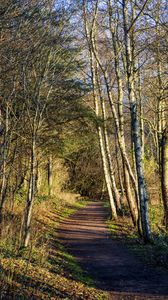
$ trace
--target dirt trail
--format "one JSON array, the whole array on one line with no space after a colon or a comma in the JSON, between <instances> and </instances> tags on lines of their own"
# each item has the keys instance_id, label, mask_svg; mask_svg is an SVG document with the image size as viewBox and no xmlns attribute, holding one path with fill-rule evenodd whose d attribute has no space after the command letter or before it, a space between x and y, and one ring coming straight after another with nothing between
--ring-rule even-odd
<instances>
[{"instance_id":1,"label":"dirt trail","mask_svg":"<svg viewBox=\"0 0 168 300\"><path fill-rule=\"evenodd\" d=\"M59 232L61 242L65 245L68 251L74 255L84 271L88 273L93 279L97 288L109 292L109 299L168 299L168 272L160 271L148 266L143 263L126 248L123 243L112 238L105 222L107 220L108 212L100 202L93 202L83 209L79 211L69 218L62 222Z\"/></svg>"}]
</instances>

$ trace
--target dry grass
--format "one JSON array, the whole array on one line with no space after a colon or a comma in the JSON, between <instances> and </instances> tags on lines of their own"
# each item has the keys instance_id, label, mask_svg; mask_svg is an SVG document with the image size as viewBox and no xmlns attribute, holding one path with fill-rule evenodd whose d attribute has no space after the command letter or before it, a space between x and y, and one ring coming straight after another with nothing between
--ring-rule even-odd
<instances>
[{"instance_id":1,"label":"dry grass","mask_svg":"<svg viewBox=\"0 0 168 300\"><path fill-rule=\"evenodd\" d=\"M62 193L57 199L53 198L49 199L38 199L34 209L31 240L30 245L27 249L19 249L19 243L21 220L21 215L23 207L20 205L16 205L12 217L6 210L6 216L3 233L0 246L0 299L76 299L106 299L102 292L88 286L91 282L89 278L85 275L75 261L73 257L68 254L59 243L57 234L57 230L59 225L59 220L81 207L85 205L85 201L79 201L79 195L67 194Z\"/></svg>"}]
</instances>

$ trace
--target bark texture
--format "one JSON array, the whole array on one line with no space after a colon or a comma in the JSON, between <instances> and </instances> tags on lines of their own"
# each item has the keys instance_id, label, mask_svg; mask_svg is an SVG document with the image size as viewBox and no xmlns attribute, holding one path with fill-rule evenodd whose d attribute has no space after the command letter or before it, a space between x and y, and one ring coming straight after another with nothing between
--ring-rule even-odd
<instances>
[{"instance_id":1,"label":"bark texture","mask_svg":"<svg viewBox=\"0 0 168 300\"><path fill-rule=\"evenodd\" d=\"M140 129L138 117L137 106L135 94L135 84L134 63L134 59L132 55L131 48L133 41L130 40L130 36L128 32L128 12L127 1L123 0L123 10L124 30L125 44L126 64L127 80L129 100L130 102L131 122L132 134L133 138L135 158L136 164L136 168L138 184L138 188L139 196L141 217L142 231L143 237L145 242L150 242L151 236L148 215L148 198L144 174L144 169L142 157L142 149L141 142Z\"/></svg>"}]
</instances>

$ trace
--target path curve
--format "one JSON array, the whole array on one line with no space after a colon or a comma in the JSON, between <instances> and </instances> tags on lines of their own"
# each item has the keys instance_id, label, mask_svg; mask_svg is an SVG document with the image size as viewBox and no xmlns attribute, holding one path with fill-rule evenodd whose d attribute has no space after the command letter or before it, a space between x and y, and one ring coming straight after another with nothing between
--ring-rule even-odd
<instances>
[{"instance_id":1,"label":"path curve","mask_svg":"<svg viewBox=\"0 0 168 300\"><path fill-rule=\"evenodd\" d=\"M110 232L106 225L106 221L108 216L108 211L103 206L101 202L93 202L83 209L80 210L66 220L64 220L61 224L59 232L60 241L66 248L76 259L79 263L84 271L90 275L93 279L97 288L109 292L109 299L168 299L168 273L148 266L131 253L129 251L121 241L117 241L111 237Z\"/></svg>"}]
</instances>

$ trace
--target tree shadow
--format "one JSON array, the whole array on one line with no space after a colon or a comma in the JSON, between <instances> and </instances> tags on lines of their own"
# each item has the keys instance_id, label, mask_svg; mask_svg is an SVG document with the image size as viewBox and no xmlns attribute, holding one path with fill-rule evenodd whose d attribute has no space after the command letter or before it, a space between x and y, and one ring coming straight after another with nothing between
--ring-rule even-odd
<instances>
[{"instance_id":1,"label":"tree shadow","mask_svg":"<svg viewBox=\"0 0 168 300\"><path fill-rule=\"evenodd\" d=\"M11 274L1 266L0 268L3 273L3 278L1 278L0 289L0 299L4 300L8 299L17 300L26 300L45 299L46 296L48 300L48 296L49 294L51 298L58 299L55 297L59 297L59 299L64 299L70 296L66 291L61 291L48 282L36 279L30 276L25 274L21 274L16 271L15 271ZM11 280L10 278L11 275Z\"/></svg>"},{"instance_id":2,"label":"tree shadow","mask_svg":"<svg viewBox=\"0 0 168 300\"><path fill-rule=\"evenodd\" d=\"M108 210L100 205L92 205L77 213L61 224L61 228L59 230L60 241L66 248L68 252L74 256L84 272L93 278L96 287L105 291L112 292L126 292L131 293L160 295L167 296L168 294L168 273L140 260L140 258L121 241L126 238L131 228L131 224L120 224L115 223L115 233L117 230L117 234L112 235L109 232L106 225ZM129 245L137 245L137 249L141 243L135 235L129 239Z\"/></svg>"}]
</instances>

